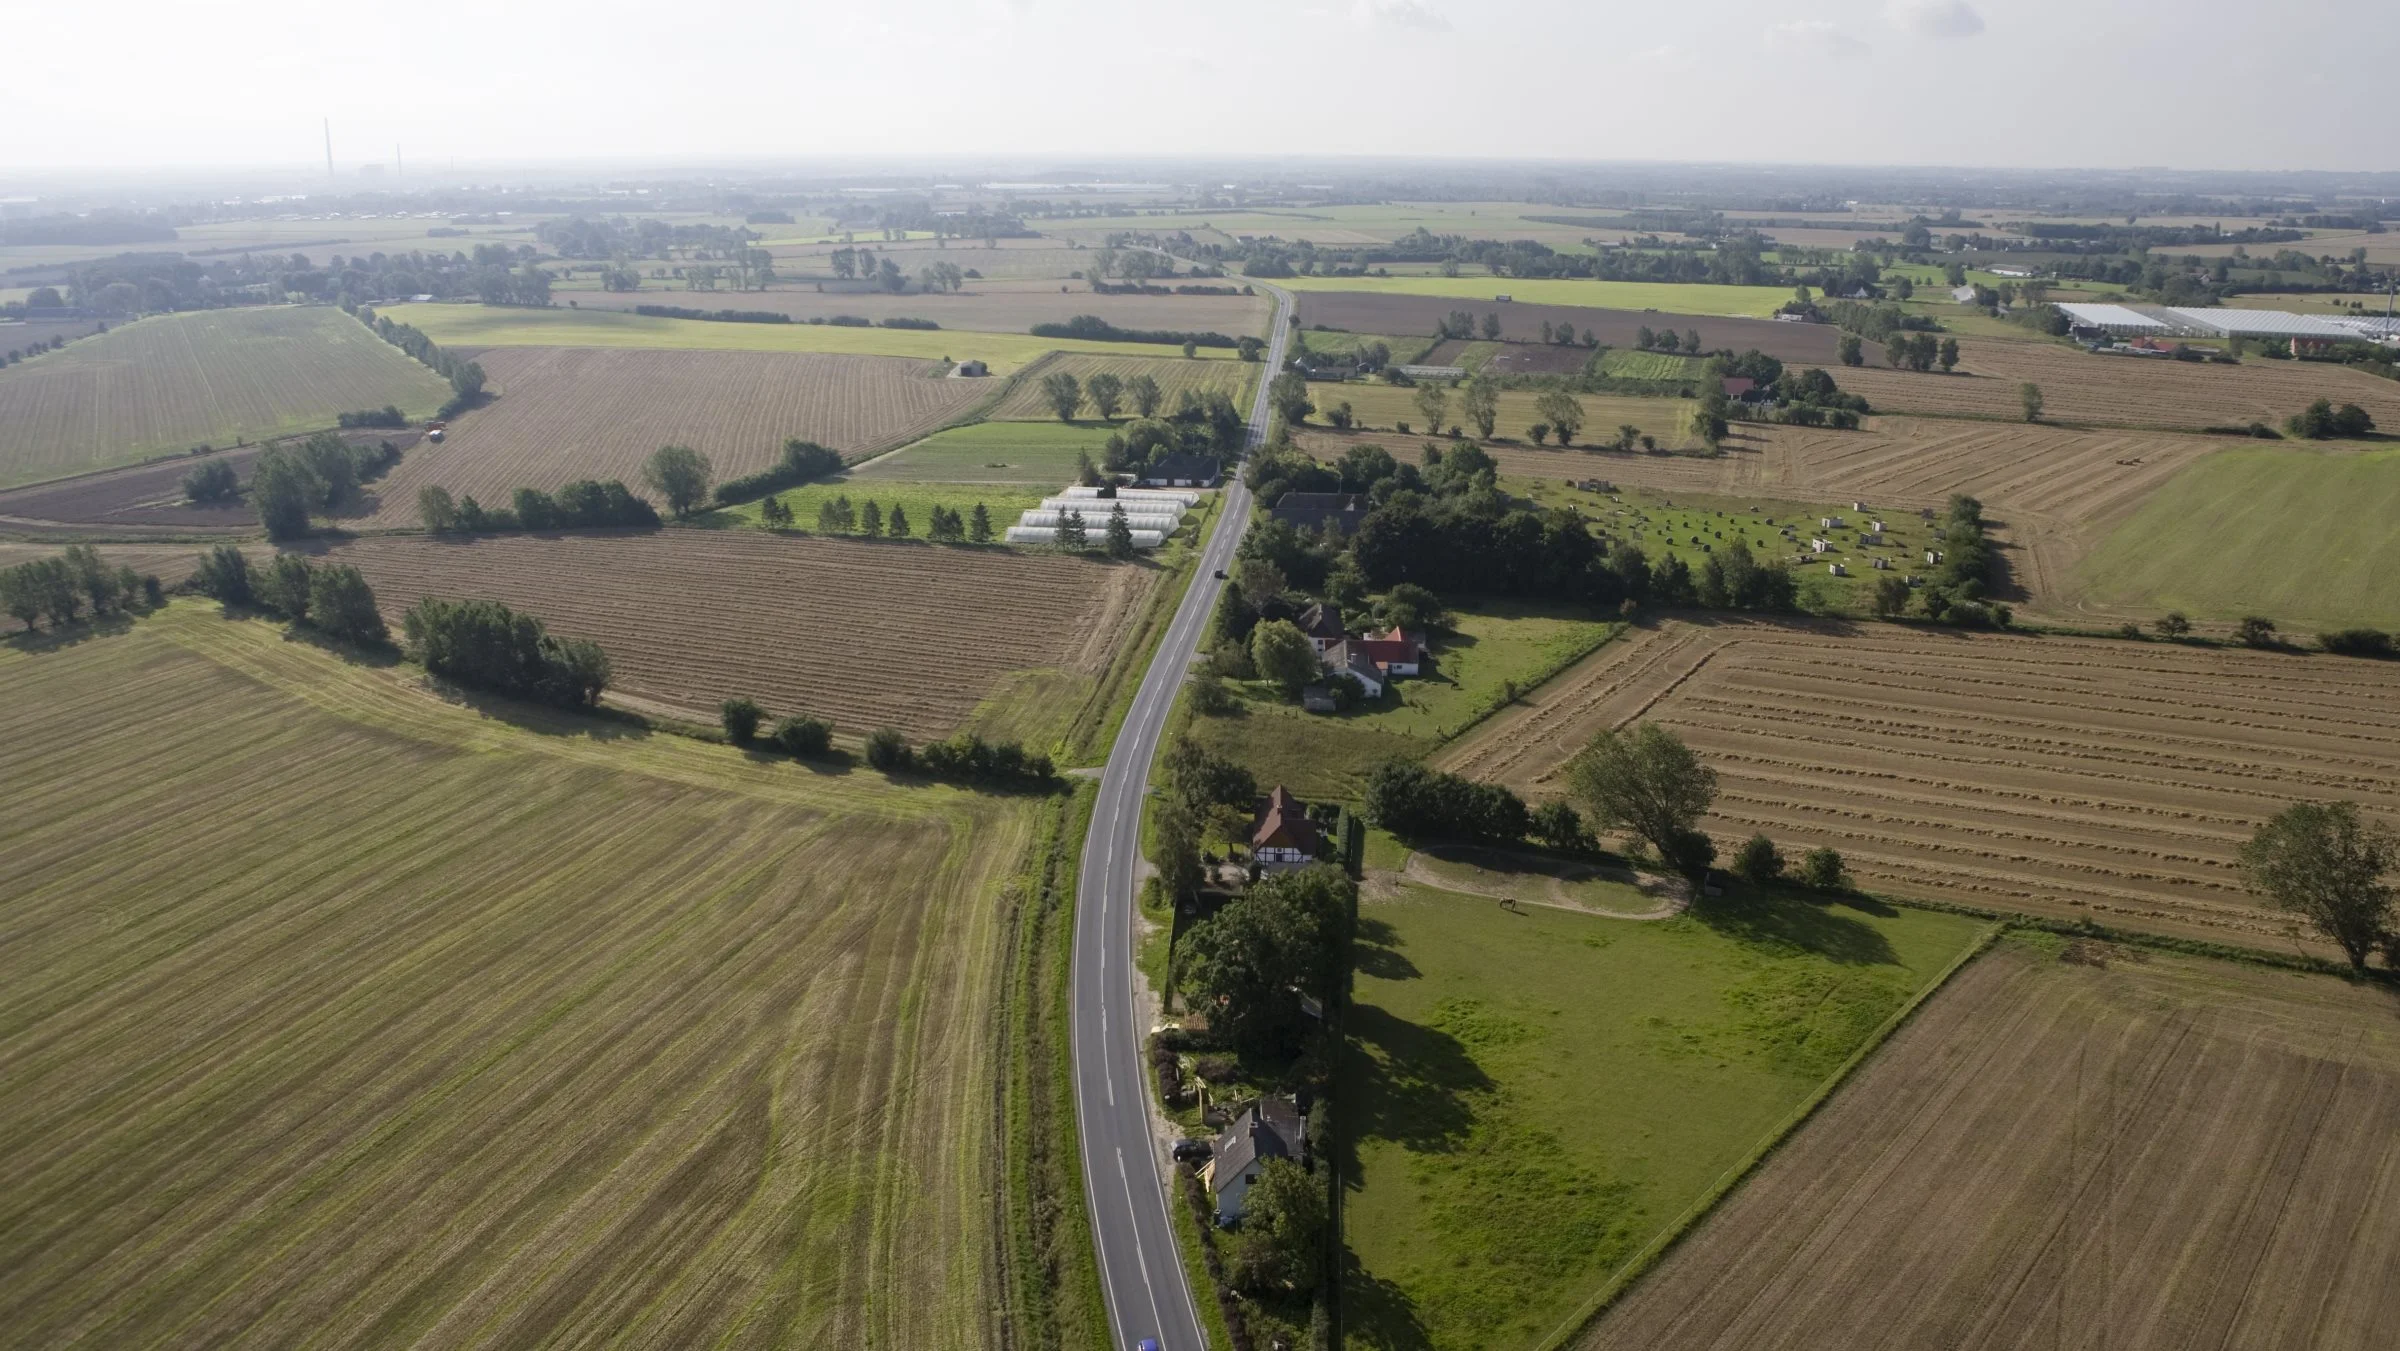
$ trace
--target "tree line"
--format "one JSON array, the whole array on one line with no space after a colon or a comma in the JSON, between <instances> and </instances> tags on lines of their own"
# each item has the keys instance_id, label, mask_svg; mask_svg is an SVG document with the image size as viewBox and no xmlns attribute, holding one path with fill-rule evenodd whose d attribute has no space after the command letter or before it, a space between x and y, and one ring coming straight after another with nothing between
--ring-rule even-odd
<instances>
[{"instance_id":1,"label":"tree line","mask_svg":"<svg viewBox=\"0 0 2400 1351\"><path fill-rule=\"evenodd\" d=\"M844 462L839 453L819 443L795 437L785 442L777 462L766 469L722 481L714 488L713 499L718 506L727 506L787 488L834 476L844 468Z\"/></svg>"},{"instance_id":2,"label":"tree line","mask_svg":"<svg viewBox=\"0 0 2400 1351\"><path fill-rule=\"evenodd\" d=\"M1034 336L1190 347L1235 348L1241 346L1242 339L1211 331L1136 330L1121 328L1096 315L1078 315L1063 323L1049 322L1033 324L1028 331Z\"/></svg>"},{"instance_id":3,"label":"tree line","mask_svg":"<svg viewBox=\"0 0 2400 1351\"><path fill-rule=\"evenodd\" d=\"M855 534L868 539L907 539L914 536L916 525L908 518L904 505L896 502L887 510L871 499L855 505L845 493L820 503L815 529L822 534ZM990 543L995 535L988 508L980 501L966 514L937 503L929 509L925 537L939 543ZM778 498L770 497L762 506L762 517L768 528L792 528L794 519L791 509Z\"/></svg>"},{"instance_id":4,"label":"tree line","mask_svg":"<svg viewBox=\"0 0 2400 1351\"><path fill-rule=\"evenodd\" d=\"M154 608L164 602L164 590L156 574L137 574L130 566L109 566L92 544L76 544L69 546L57 557L34 560L0 569L0 610L14 617L29 631L37 631L46 619L55 630L79 621L87 605L94 618L129 611L138 606Z\"/></svg>"},{"instance_id":5,"label":"tree line","mask_svg":"<svg viewBox=\"0 0 2400 1351\"><path fill-rule=\"evenodd\" d=\"M612 676L611 663L598 643L550 635L540 620L490 600L450 600L428 596L407 612L402 624L410 652L432 673L499 694L574 709L595 707Z\"/></svg>"},{"instance_id":6,"label":"tree line","mask_svg":"<svg viewBox=\"0 0 2400 1351\"><path fill-rule=\"evenodd\" d=\"M313 516L336 511L356 504L362 486L382 476L402 455L391 442L353 443L332 432L319 432L299 442L268 446L254 462L248 491L256 513L270 538L281 542L308 534ZM185 492L196 501L225 500L238 490L231 465L221 462L199 467L184 477Z\"/></svg>"},{"instance_id":7,"label":"tree line","mask_svg":"<svg viewBox=\"0 0 2400 1351\"><path fill-rule=\"evenodd\" d=\"M376 316L371 309L361 306L349 310L380 337L425 365L450 383L454 397L441 409L439 417L451 417L480 401L487 379L478 362L456 358L445 352L421 331L412 326Z\"/></svg>"},{"instance_id":8,"label":"tree line","mask_svg":"<svg viewBox=\"0 0 2400 1351\"><path fill-rule=\"evenodd\" d=\"M369 584L354 565L313 563L302 555L282 553L262 567L254 567L236 545L218 545L204 557L192 583L195 589L230 607L254 607L362 647L388 644L388 632Z\"/></svg>"},{"instance_id":9,"label":"tree line","mask_svg":"<svg viewBox=\"0 0 2400 1351\"><path fill-rule=\"evenodd\" d=\"M621 481L578 480L549 493L530 488L516 488L510 508L484 508L471 493L455 501L447 489L435 484L420 490L418 497L419 516L426 530L433 533L469 533L656 526L662 521L651 503L632 493Z\"/></svg>"}]
</instances>

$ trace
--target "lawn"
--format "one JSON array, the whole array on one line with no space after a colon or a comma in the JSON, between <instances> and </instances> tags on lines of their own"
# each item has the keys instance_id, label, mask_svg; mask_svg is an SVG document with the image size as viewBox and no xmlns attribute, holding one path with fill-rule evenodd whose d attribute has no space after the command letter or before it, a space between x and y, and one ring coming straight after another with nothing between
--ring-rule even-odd
<instances>
[{"instance_id":1,"label":"lawn","mask_svg":"<svg viewBox=\"0 0 2400 1351\"><path fill-rule=\"evenodd\" d=\"M1308 714L1267 685L1249 685L1235 715L1191 718L1190 731L1197 740L1249 767L1263 786L1282 783L1304 798L1358 798L1366 772L1388 758L1417 759L1502 705L1510 687L1528 691L1614 636L1623 626L1552 607L1494 600L1454 610L1449 631L1436 635L1433 664L1427 675L1395 681L1384 698L1339 715Z\"/></svg>"},{"instance_id":2,"label":"lawn","mask_svg":"<svg viewBox=\"0 0 2400 1351\"><path fill-rule=\"evenodd\" d=\"M429 416L449 398L447 383L342 312L329 307L239 307L162 316L125 324L0 371L0 486L45 480L187 450L198 444L223 446L334 426L339 412L395 405L412 417Z\"/></svg>"},{"instance_id":3,"label":"lawn","mask_svg":"<svg viewBox=\"0 0 2400 1351\"><path fill-rule=\"evenodd\" d=\"M895 505L905 510L915 536L922 538L931 519L931 507L938 505L969 515L977 503L987 506L996 540L1017 521L1019 513L1034 506L1055 490L1007 483L963 484L896 479L871 479L849 476L806 485L776 494L793 512L795 529L814 533L820 506L837 497L848 497L856 510L869 501L877 502L887 517ZM709 527L762 525L762 502L754 501L697 515L693 523Z\"/></svg>"},{"instance_id":4,"label":"lawn","mask_svg":"<svg viewBox=\"0 0 2400 1351\"><path fill-rule=\"evenodd\" d=\"M862 485L884 482L1038 485L1049 492L1076 481L1080 454L1099 462L1108 438L1119 428L1098 422L1067 424L1053 422L983 422L943 431L854 468L852 479Z\"/></svg>"},{"instance_id":5,"label":"lawn","mask_svg":"<svg viewBox=\"0 0 2400 1351\"><path fill-rule=\"evenodd\" d=\"M1515 279L1503 277L1334 277L1302 276L1277 280L1275 284L1293 291L1343 291L1431 296L1487 302L1502 294L1527 303L1635 310L1655 310L1672 315L1767 317L1793 297L1785 287L1629 282L1586 279Z\"/></svg>"},{"instance_id":6,"label":"lawn","mask_svg":"<svg viewBox=\"0 0 2400 1351\"><path fill-rule=\"evenodd\" d=\"M1030 335L809 324L737 323L661 318L621 312L436 304L397 304L377 310L379 315L417 327L438 344L467 348L503 346L600 347L830 353L986 361L995 375L1005 375L1052 351L1086 352L1114 356L1182 357L1179 347L1036 337ZM1232 350L1201 349L1202 359L1235 359Z\"/></svg>"},{"instance_id":7,"label":"lawn","mask_svg":"<svg viewBox=\"0 0 2400 1351\"><path fill-rule=\"evenodd\" d=\"M1715 550L1737 541L1746 543L1759 562L1784 561L1795 572L1803 608L1815 613L1863 615L1876 580L1887 573L1873 569L1871 558L1890 559L1892 576L1917 571L1922 550L1937 534L1934 524L1909 513L1884 517L1886 545L1873 549L1860 542L1874 517L1860 515L1847 504L1808 504L1768 498L1727 498L1620 486L1613 494L1578 490L1569 480L1502 478L1501 489L1545 507L1575 509L1591 522L1596 534L1637 545L1654 564L1663 554L1681 558L1697 573ZM1828 538L1836 547L1822 556L1807 551L1811 538ZM1832 576L1828 564L1838 561L1846 565L1849 576ZM1843 520L1844 525L1827 530L1819 523L1828 516ZM1795 527L1796 542L1783 539L1780 532L1786 525Z\"/></svg>"},{"instance_id":8,"label":"lawn","mask_svg":"<svg viewBox=\"0 0 2400 1351\"><path fill-rule=\"evenodd\" d=\"M2086 607L2122 610L2133 619L2177 609L2195 617L2230 619L2261 614L2289 627L2359 624L2400 627L2400 532L2391 525L2400 512L2400 450L2231 448L2205 457L2179 472L2100 542L2073 571L2072 584Z\"/></svg>"},{"instance_id":9,"label":"lawn","mask_svg":"<svg viewBox=\"0 0 2400 1351\"><path fill-rule=\"evenodd\" d=\"M350 661L272 626L190 601L98 633L0 644L0 1064L0 1319L18 1345L270 1345L322 1340L432 1347L621 1340L667 1345L998 1346L992 1186L1007 1171L994 1118L1011 881L1040 804L797 765L613 722L427 692L408 668Z\"/></svg>"},{"instance_id":10,"label":"lawn","mask_svg":"<svg viewBox=\"0 0 2400 1351\"><path fill-rule=\"evenodd\" d=\"M1603 354L1600 368L1603 375L1616 378L1651 380L1698 380L1705 374L1705 363L1702 359L1618 347Z\"/></svg>"},{"instance_id":11,"label":"lawn","mask_svg":"<svg viewBox=\"0 0 2400 1351\"><path fill-rule=\"evenodd\" d=\"M1952 915L1736 892L1699 913L1646 923L1527 904L1508 911L1490 901L1408 883L1387 900L1362 904L1348 1053L1335 1090L1335 1110L1352 1142L1343 1225L1352 1257L1344 1304L1349 1344L1361 1348L1530 1348L1571 1327L1617 1271L1655 1239L1682 1227L1697 1204L1792 1124L1792 1119L1887 1023L1977 944L1981 925Z\"/></svg>"}]
</instances>

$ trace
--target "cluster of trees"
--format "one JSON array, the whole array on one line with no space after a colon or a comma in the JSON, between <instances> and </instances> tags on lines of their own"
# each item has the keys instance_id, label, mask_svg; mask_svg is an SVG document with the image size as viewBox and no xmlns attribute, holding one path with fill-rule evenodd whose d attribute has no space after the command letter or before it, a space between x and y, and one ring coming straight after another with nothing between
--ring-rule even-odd
<instances>
[{"instance_id":1,"label":"cluster of trees","mask_svg":"<svg viewBox=\"0 0 2400 1351\"><path fill-rule=\"evenodd\" d=\"M1303 999L1331 1006L1346 988L1349 943L1356 912L1356 883L1334 866L1319 864L1262 877L1213 915L1192 927L1175 947L1177 985L1209 1010L1211 1030L1234 1046L1265 1053L1287 1053L1297 1048L1308 1025Z\"/></svg>"},{"instance_id":2,"label":"cluster of trees","mask_svg":"<svg viewBox=\"0 0 2400 1351\"><path fill-rule=\"evenodd\" d=\"M0 365L15 364L30 357L40 355L48 351L63 349L67 341L65 335L55 335L45 339L37 339L23 348L12 348L0 354Z\"/></svg>"},{"instance_id":3,"label":"cluster of trees","mask_svg":"<svg viewBox=\"0 0 2400 1351\"><path fill-rule=\"evenodd\" d=\"M401 429L409 426L409 419L396 406L388 404L380 409L347 411L337 414L337 425L344 429Z\"/></svg>"},{"instance_id":4,"label":"cluster of trees","mask_svg":"<svg viewBox=\"0 0 2400 1351\"><path fill-rule=\"evenodd\" d=\"M372 647L387 644L389 635L369 585L357 567L346 564L317 564L298 554L279 554L267 565L254 569L238 546L218 545L204 557L194 579L194 588L228 606L259 608L348 642Z\"/></svg>"},{"instance_id":5,"label":"cluster of trees","mask_svg":"<svg viewBox=\"0 0 2400 1351\"><path fill-rule=\"evenodd\" d=\"M68 546L59 557L34 560L0 569L0 607L30 630L37 630L45 618L56 628L78 621L87 605L96 617L144 605L154 607L163 602L163 589L156 575L140 575L128 566L110 567L90 543Z\"/></svg>"},{"instance_id":6,"label":"cluster of trees","mask_svg":"<svg viewBox=\"0 0 2400 1351\"><path fill-rule=\"evenodd\" d=\"M643 316L716 322L765 323L787 324L793 322L792 315L774 311L743 310L728 308L709 310L659 305L638 305L633 312ZM638 285L626 289L638 289Z\"/></svg>"},{"instance_id":7,"label":"cluster of trees","mask_svg":"<svg viewBox=\"0 0 2400 1351\"><path fill-rule=\"evenodd\" d=\"M623 257L669 260L678 257L704 259L726 258L748 249L760 236L755 230L705 223L675 223L652 216L592 218L573 215L566 219L545 221L536 226L536 238L553 249L561 258L608 259Z\"/></svg>"},{"instance_id":8,"label":"cluster of trees","mask_svg":"<svg viewBox=\"0 0 2400 1351\"><path fill-rule=\"evenodd\" d=\"M401 456L389 440L370 445L347 442L336 433L320 432L296 444L288 443L267 447L254 463L250 485L251 500L269 537L281 541L307 534L312 515L341 509L355 503L360 487L385 473ZM197 486L187 476L186 491L195 486L218 492L230 467L202 468L214 476Z\"/></svg>"},{"instance_id":9,"label":"cluster of trees","mask_svg":"<svg viewBox=\"0 0 2400 1351\"><path fill-rule=\"evenodd\" d=\"M725 506L784 489L830 477L842 471L844 463L839 453L819 443L795 437L786 440L777 463L764 470L726 480L716 485L713 496L717 505Z\"/></svg>"},{"instance_id":10,"label":"cluster of trees","mask_svg":"<svg viewBox=\"0 0 2400 1351\"><path fill-rule=\"evenodd\" d=\"M2286 421L2286 430L2292 437L2308 439L2352 438L2365 435L2374 429L2373 418L2357 404L2346 403L2336 408L2329 399L2319 398L2300 413L2292 416Z\"/></svg>"},{"instance_id":11,"label":"cluster of trees","mask_svg":"<svg viewBox=\"0 0 2400 1351\"><path fill-rule=\"evenodd\" d=\"M1990 588L1998 581L2001 560L1988 535L1979 500L1963 494L1951 497L1934 546L1941 560L1919 575L1919 585L1913 588L1898 575L1887 574L1878 581L1870 603L1878 616L1897 617L1914 609L1926 618L1967 627L2005 627L2013 618L2009 607L1987 599Z\"/></svg>"},{"instance_id":12,"label":"cluster of trees","mask_svg":"<svg viewBox=\"0 0 2400 1351\"><path fill-rule=\"evenodd\" d=\"M455 500L447 489L435 485L419 490L418 511L426 529L436 533L480 533L516 530L552 530L659 525L661 520L655 508L618 481L578 480L549 493L527 487L514 491L511 508L484 508L471 494Z\"/></svg>"},{"instance_id":13,"label":"cluster of trees","mask_svg":"<svg viewBox=\"0 0 2400 1351\"><path fill-rule=\"evenodd\" d=\"M1138 473L1161 460L1173 456L1229 456L1241 449L1248 425L1230 397L1219 389L1202 392L1187 389L1179 391L1175 408L1161 418L1146 413L1105 442L1101 467L1111 474ZM1145 386L1146 377L1137 376L1126 388L1137 410L1159 406L1154 387Z\"/></svg>"},{"instance_id":14,"label":"cluster of trees","mask_svg":"<svg viewBox=\"0 0 2400 1351\"><path fill-rule=\"evenodd\" d=\"M1896 304L1875 304L1857 301L1837 300L1822 304L1822 315L1839 328L1868 342L1887 344L1898 334L1936 331L1935 321L1927 316L1909 314Z\"/></svg>"},{"instance_id":15,"label":"cluster of trees","mask_svg":"<svg viewBox=\"0 0 2400 1351\"><path fill-rule=\"evenodd\" d=\"M480 401L487 379L479 363L453 357L412 326L376 316L370 308L358 307L351 311L381 337L431 369L450 383L454 395L439 414L446 419Z\"/></svg>"},{"instance_id":16,"label":"cluster of trees","mask_svg":"<svg viewBox=\"0 0 2400 1351\"><path fill-rule=\"evenodd\" d=\"M1180 901L1197 896L1213 847L1227 848L1245 841L1258 788L1248 770L1207 750L1188 736L1180 736L1167 748L1162 765L1162 791L1152 807L1152 859L1159 871L1160 883L1170 898Z\"/></svg>"},{"instance_id":17,"label":"cluster of trees","mask_svg":"<svg viewBox=\"0 0 2400 1351\"><path fill-rule=\"evenodd\" d=\"M916 529L901 503L894 503L887 511L872 499L855 506L845 493L821 503L816 520L816 531L827 534L856 534L869 539L908 539ZM925 537L936 542L989 543L995 535L987 506L978 503L966 514L936 503L930 510ZM770 497L762 510L771 528L791 528L793 515L779 499Z\"/></svg>"},{"instance_id":18,"label":"cluster of trees","mask_svg":"<svg viewBox=\"0 0 2400 1351\"><path fill-rule=\"evenodd\" d=\"M1926 372L1938 365L1943 373L1950 373L1959 360L1959 346L1955 337L1936 339L1931 333L1921 332L1911 334L1894 332L1885 343L1886 363L1896 370L1903 369Z\"/></svg>"},{"instance_id":19,"label":"cluster of trees","mask_svg":"<svg viewBox=\"0 0 2400 1351\"><path fill-rule=\"evenodd\" d=\"M534 248L485 243L468 252L414 251L331 257L320 267L305 256L249 253L206 259L170 254L133 254L79 265L68 271L67 302L112 317L142 313L213 308L252 303L278 303L295 296L354 307L394 298L428 294L443 298L478 296L492 301L529 303L527 295L547 296L548 277L529 278Z\"/></svg>"},{"instance_id":20,"label":"cluster of trees","mask_svg":"<svg viewBox=\"0 0 2400 1351\"><path fill-rule=\"evenodd\" d=\"M912 748L901 732L885 727L870 734L865 742L866 757L871 767L891 773L917 773L942 780L1003 789L1049 789L1056 781L1055 765L1047 753L1027 750L1018 741L992 742L964 729L942 740Z\"/></svg>"},{"instance_id":21,"label":"cluster of trees","mask_svg":"<svg viewBox=\"0 0 2400 1351\"><path fill-rule=\"evenodd\" d=\"M1680 336L1672 328L1654 331L1645 325L1637 329L1635 345L1640 350L1668 353L1681 352L1698 356L1704 349L1697 329L1690 329Z\"/></svg>"},{"instance_id":22,"label":"cluster of trees","mask_svg":"<svg viewBox=\"0 0 2400 1351\"><path fill-rule=\"evenodd\" d=\"M777 720L762 741L771 748L801 759L824 759L831 753L832 722L799 714ZM735 745L746 748L761 744L760 728L766 717L765 710L751 698L741 697L725 700L721 706L721 722L729 738Z\"/></svg>"},{"instance_id":23,"label":"cluster of trees","mask_svg":"<svg viewBox=\"0 0 2400 1351\"><path fill-rule=\"evenodd\" d=\"M2300 915L2342 951L2354 970L2364 972L2370 955L2381 950L2388 970L2400 970L2400 911L2395 910L2394 872L2400 869L2400 835L2365 819L2354 802L2296 803L2262 824L2238 854L2247 883L2273 905Z\"/></svg>"},{"instance_id":24,"label":"cluster of trees","mask_svg":"<svg viewBox=\"0 0 2400 1351\"><path fill-rule=\"evenodd\" d=\"M1078 315L1063 323L1037 323L1028 330L1033 336L1182 346L1188 349L1200 347L1235 348L1243 346L1243 340L1211 331L1205 332L1123 329L1098 316Z\"/></svg>"},{"instance_id":25,"label":"cluster of trees","mask_svg":"<svg viewBox=\"0 0 2400 1351\"><path fill-rule=\"evenodd\" d=\"M1522 799L1509 789L1434 770L1412 761L1392 760L1379 766L1369 774L1362 806L1368 821L1405 839L1448 839L1504 845L1523 839L1532 828L1533 818Z\"/></svg>"},{"instance_id":26,"label":"cluster of trees","mask_svg":"<svg viewBox=\"0 0 2400 1351\"><path fill-rule=\"evenodd\" d=\"M594 707L611 679L610 661L597 643L549 634L539 619L490 600L455 601L428 596L404 616L403 630L411 653L433 673L503 695L572 708Z\"/></svg>"},{"instance_id":27,"label":"cluster of trees","mask_svg":"<svg viewBox=\"0 0 2400 1351\"><path fill-rule=\"evenodd\" d=\"M239 496L240 484L238 472L229 461L214 460L191 469L181 478L181 490L188 501L200 504L229 502Z\"/></svg>"}]
</instances>

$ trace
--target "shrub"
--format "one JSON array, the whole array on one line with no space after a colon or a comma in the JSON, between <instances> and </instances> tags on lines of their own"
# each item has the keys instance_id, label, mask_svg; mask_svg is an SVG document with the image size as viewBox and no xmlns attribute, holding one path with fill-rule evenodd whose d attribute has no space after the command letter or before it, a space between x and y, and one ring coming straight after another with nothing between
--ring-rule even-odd
<instances>
[{"instance_id":1,"label":"shrub","mask_svg":"<svg viewBox=\"0 0 2400 1351\"><path fill-rule=\"evenodd\" d=\"M1732 871L1742 878L1757 883L1771 882L1781 878L1786 862L1772 839L1763 833L1754 833L1744 844L1736 856Z\"/></svg>"},{"instance_id":2,"label":"shrub","mask_svg":"<svg viewBox=\"0 0 2400 1351\"><path fill-rule=\"evenodd\" d=\"M780 460L768 469L724 481L716 486L713 496L718 505L728 505L827 477L839 472L844 467L839 453L812 441L794 438L785 443Z\"/></svg>"},{"instance_id":3,"label":"shrub","mask_svg":"<svg viewBox=\"0 0 2400 1351\"><path fill-rule=\"evenodd\" d=\"M865 742L866 759L871 767L886 771L907 769L913 762L913 754L906 739L897 730L886 727L870 733Z\"/></svg>"},{"instance_id":4,"label":"shrub","mask_svg":"<svg viewBox=\"0 0 2400 1351\"><path fill-rule=\"evenodd\" d=\"M1405 838L1446 837L1503 844L1523 838L1531 827L1531 817L1521 799L1509 789L1433 770L1412 761L1392 760L1377 767L1368 777L1363 807L1368 822Z\"/></svg>"},{"instance_id":5,"label":"shrub","mask_svg":"<svg viewBox=\"0 0 2400 1351\"><path fill-rule=\"evenodd\" d=\"M798 758L822 758L830 751L832 727L827 721L803 716L792 716L780 720L775 727L771 739L776 748Z\"/></svg>"},{"instance_id":6,"label":"shrub","mask_svg":"<svg viewBox=\"0 0 2400 1351\"><path fill-rule=\"evenodd\" d=\"M238 547L230 544L220 544L212 549L202 560L193 580L194 589L227 605L247 605L253 602L253 580L247 558Z\"/></svg>"},{"instance_id":7,"label":"shrub","mask_svg":"<svg viewBox=\"0 0 2400 1351\"><path fill-rule=\"evenodd\" d=\"M1847 887L1846 865L1841 855L1834 848L1821 846L1807 852L1802 858L1800 873L1802 881L1812 889L1829 892L1839 892Z\"/></svg>"},{"instance_id":8,"label":"shrub","mask_svg":"<svg viewBox=\"0 0 2400 1351\"><path fill-rule=\"evenodd\" d=\"M737 746L749 746L755 741L758 728L764 716L764 709L751 698L739 697L725 700L720 707L721 723L730 740Z\"/></svg>"},{"instance_id":9,"label":"shrub","mask_svg":"<svg viewBox=\"0 0 2400 1351\"><path fill-rule=\"evenodd\" d=\"M549 635L540 620L489 600L453 601L429 596L410 610L404 620L404 632L411 651L433 673L506 695L575 708L596 704L611 676L610 662L598 644Z\"/></svg>"},{"instance_id":10,"label":"shrub","mask_svg":"<svg viewBox=\"0 0 2400 1351\"><path fill-rule=\"evenodd\" d=\"M2171 640L2179 639L2189 634L2191 627L2190 620L2180 612L2171 612L2154 622L2154 627L2161 637Z\"/></svg>"},{"instance_id":11,"label":"shrub","mask_svg":"<svg viewBox=\"0 0 2400 1351\"><path fill-rule=\"evenodd\" d=\"M183 476L181 484L185 498L196 503L211 503L229 501L238 496L240 487L237 472L230 463L220 460L197 467Z\"/></svg>"},{"instance_id":12,"label":"shrub","mask_svg":"<svg viewBox=\"0 0 2400 1351\"><path fill-rule=\"evenodd\" d=\"M2370 628L2352 628L2318 635L2319 645L2327 652L2360 657L2390 658L2400 654L2390 633Z\"/></svg>"},{"instance_id":13,"label":"shrub","mask_svg":"<svg viewBox=\"0 0 2400 1351\"><path fill-rule=\"evenodd\" d=\"M381 646L389 641L388 630L377 609L374 594L357 567L346 564L331 564L315 569L310 577L308 611L310 624L329 635L355 644Z\"/></svg>"},{"instance_id":14,"label":"shrub","mask_svg":"<svg viewBox=\"0 0 2400 1351\"><path fill-rule=\"evenodd\" d=\"M2257 616L2247 616L2237 623L2235 636L2242 645L2253 648L2269 649L2281 646L2276 626L2271 620Z\"/></svg>"}]
</instances>

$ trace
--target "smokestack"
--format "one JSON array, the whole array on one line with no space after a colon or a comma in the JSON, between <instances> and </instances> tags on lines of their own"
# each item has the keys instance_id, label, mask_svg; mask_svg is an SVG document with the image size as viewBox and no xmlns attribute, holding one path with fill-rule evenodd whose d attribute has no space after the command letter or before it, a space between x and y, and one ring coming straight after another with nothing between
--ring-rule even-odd
<instances>
[{"instance_id":1,"label":"smokestack","mask_svg":"<svg viewBox=\"0 0 2400 1351\"><path fill-rule=\"evenodd\" d=\"M395 160L394 164L395 178L404 176L404 163L400 144L395 142Z\"/></svg>"},{"instance_id":2,"label":"smokestack","mask_svg":"<svg viewBox=\"0 0 2400 1351\"><path fill-rule=\"evenodd\" d=\"M330 121L327 117L324 122L326 164L329 180L335 176L335 170L332 147L330 137Z\"/></svg>"}]
</instances>

